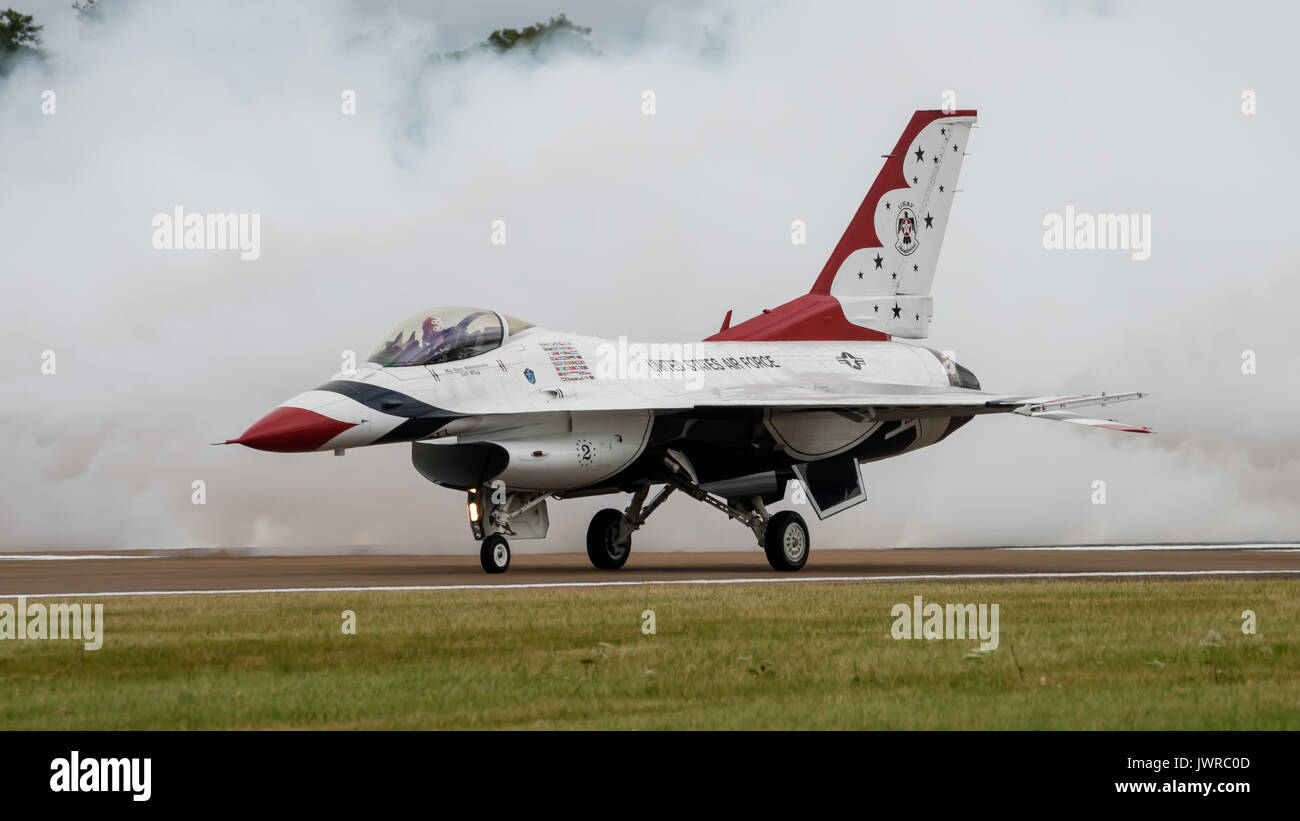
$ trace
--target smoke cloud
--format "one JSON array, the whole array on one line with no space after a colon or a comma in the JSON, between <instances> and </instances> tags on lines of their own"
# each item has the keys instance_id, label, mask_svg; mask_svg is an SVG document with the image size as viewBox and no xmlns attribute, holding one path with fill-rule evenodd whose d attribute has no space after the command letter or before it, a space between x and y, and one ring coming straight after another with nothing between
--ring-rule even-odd
<instances>
[{"instance_id":1,"label":"smoke cloud","mask_svg":"<svg viewBox=\"0 0 1300 821\"><path fill-rule=\"evenodd\" d=\"M864 467L870 502L812 528L817 547L1296 539L1300 525L1300 430L1292 419L1299 392L1294 198L1299 168L1292 142L1300 120L1290 38L1300 21L1299 8L1047 2L1039 4L563 3L414 4L106 1L99 23L87 24L61 0L25 6L45 27L46 58L0 77L0 210L3 299L0 304L0 549L234 547L315 550L358 544L470 553L462 497L416 475L402 444L331 454L276 455L208 444L234 436L285 398L328 380L350 350L361 360L391 325L424 306L481 304L551 328L650 341L695 341L715 331L729 308L738 320L806 292L914 108L938 108L947 89L979 113L937 276L930 346L954 351L990 391L1029 393L1151 390L1152 398L1104 411L1159 431L1148 438L1015 418L981 418L936 447ZM151 218L181 205L187 212L260 214L260 258L242 262L237 251L156 251ZM1151 253L1045 250L1042 219L1070 206L1081 212L1151 214ZM637 536L637 550L751 548L745 529L688 500L673 498ZM592 29L589 49L564 40L517 52L438 60L504 26L519 27L561 13ZM622 498L552 503L552 535L519 550L578 550L590 513ZM794 219L808 222L808 244L790 243ZM506 221L507 245L490 244L492 221ZM1256 352L1258 373L1241 373L1245 350ZM1106 505L1092 504L1094 480L1106 482ZM54 91L57 113L42 114L43 91ZM204 482L207 504L192 505L193 482ZM644 91L655 92L656 114L642 114ZM1255 93L1257 113L1242 113L1243 92ZM356 115L341 112L344 92L355 93Z\"/></svg>"}]
</instances>

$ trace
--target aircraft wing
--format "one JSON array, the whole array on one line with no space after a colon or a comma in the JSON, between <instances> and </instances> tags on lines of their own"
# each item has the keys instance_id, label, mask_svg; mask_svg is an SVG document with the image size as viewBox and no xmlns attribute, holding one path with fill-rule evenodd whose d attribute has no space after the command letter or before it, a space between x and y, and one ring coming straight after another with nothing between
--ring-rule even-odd
<instances>
[{"instance_id":1,"label":"aircraft wing","mask_svg":"<svg viewBox=\"0 0 1300 821\"><path fill-rule=\"evenodd\" d=\"M695 404L695 408L725 408L741 406L759 406L791 410L832 410L861 414L868 418L889 419L960 415L978 415L1013 412L1032 418L1066 422L1127 432L1152 433L1151 428L1076 414L1068 409L1108 405L1112 403L1137 400L1148 394L1140 392L1089 395L1047 396L1001 395L971 390L960 390L908 393L838 394L810 388L773 389L769 386L750 388L723 389L715 391L716 399L702 397Z\"/></svg>"},{"instance_id":2,"label":"aircraft wing","mask_svg":"<svg viewBox=\"0 0 1300 821\"><path fill-rule=\"evenodd\" d=\"M768 409L790 412L828 410L880 420L908 419L958 415L981 415L1014 412L1028 417L1138 433L1152 433L1151 428L1074 414L1071 409L1136 400L1148 395L1141 392L1088 395L1004 395L969 389L915 388L907 386L883 386L880 393L843 393L817 386L787 385L750 385L671 393L651 398L604 391L593 385L538 392L547 394L546 407L576 411L648 409L663 413L717 410Z\"/></svg>"}]
</instances>

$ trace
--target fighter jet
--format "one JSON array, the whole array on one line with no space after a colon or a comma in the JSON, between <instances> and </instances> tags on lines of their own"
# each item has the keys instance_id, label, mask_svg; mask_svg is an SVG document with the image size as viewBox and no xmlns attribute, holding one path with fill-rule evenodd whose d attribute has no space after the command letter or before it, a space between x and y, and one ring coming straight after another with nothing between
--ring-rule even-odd
<instances>
[{"instance_id":1,"label":"fighter jet","mask_svg":"<svg viewBox=\"0 0 1300 821\"><path fill-rule=\"evenodd\" d=\"M1141 392L1091 395L1005 395L984 391L972 371L940 352L909 341L926 337L933 306L931 287L976 111L916 111L809 292L735 326L728 311L720 330L702 341L649 345L554 331L487 309L442 306L419 312L386 334L362 366L286 401L228 443L273 452L334 451L380 444L407 443L415 470L437 485L465 492L468 522L485 571L502 574L511 564L510 540L545 538L549 525L548 500L631 493L627 507L601 509L587 527L586 548L592 565L605 571L623 567L630 557L633 535L674 491L699 501L748 527L775 571L798 571L811 551L808 525L796 510L770 511L792 489L823 520L867 500L859 465L937 444L977 416L1001 413L1137 433L1151 429L1077 414L1077 409L1142 398Z\"/></svg>"}]
</instances>

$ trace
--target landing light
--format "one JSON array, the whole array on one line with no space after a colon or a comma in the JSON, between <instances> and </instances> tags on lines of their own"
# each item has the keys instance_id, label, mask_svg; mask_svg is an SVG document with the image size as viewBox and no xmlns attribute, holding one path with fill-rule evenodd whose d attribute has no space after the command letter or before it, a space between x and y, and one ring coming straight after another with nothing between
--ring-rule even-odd
<instances>
[{"instance_id":1,"label":"landing light","mask_svg":"<svg viewBox=\"0 0 1300 821\"><path fill-rule=\"evenodd\" d=\"M468 506L469 519L471 523L477 523L479 520L479 510L476 502L471 501Z\"/></svg>"}]
</instances>

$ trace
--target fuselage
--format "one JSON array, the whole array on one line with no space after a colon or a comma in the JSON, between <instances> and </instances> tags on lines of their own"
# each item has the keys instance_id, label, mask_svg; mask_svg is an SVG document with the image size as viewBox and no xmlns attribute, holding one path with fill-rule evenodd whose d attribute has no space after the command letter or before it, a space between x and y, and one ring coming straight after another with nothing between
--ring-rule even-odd
<instances>
[{"instance_id":1,"label":"fuselage","mask_svg":"<svg viewBox=\"0 0 1300 821\"><path fill-rule=\"evenodd\" d=\"M830 409L780 408L781 390L825 390L829 401L842 394L922 394L979 387L972 374L928 347L891 341L633 343L530 327L503 337L492 351L434 364L386 366L370 361L284 403L234 442L271 451L341 451L356 447L401 442L467 445L492 442L494 476L510 486L563 492L626 488L646 479L634 469L640 459L650 472L669 447L690 461L704 484L786 471L792 463L815 461L848 452L862 462L936 443L967 419L879 420ZM469 486L483 477L458 482L442 465L452 451L430 451L417 445L415 464L431 480L454 487Z\"/></svg>"}]
</instances>

